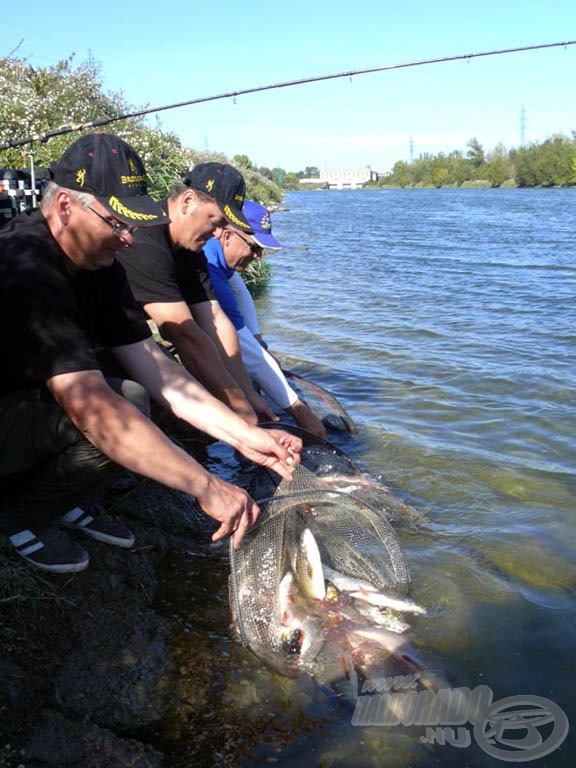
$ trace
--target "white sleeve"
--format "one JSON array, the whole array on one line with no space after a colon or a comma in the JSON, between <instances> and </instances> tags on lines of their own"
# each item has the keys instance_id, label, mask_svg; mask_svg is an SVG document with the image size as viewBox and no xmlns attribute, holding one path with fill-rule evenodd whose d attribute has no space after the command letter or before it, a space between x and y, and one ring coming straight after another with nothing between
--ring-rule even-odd
<instances>
[{"instance_id":1,"label":"white sleeve","mask_svg":"<svg viewBox=\"0 0 576 768\"><path fill-rule=\"evenodd\" d=\"M248 328L245 327L237 331L243 362L250 376L262 390L268 394L277 404L281 409L287 409L299 399L297 394L290 386L276 361L258 342Z\"/></svg>"},{"instance_id":2,"label":"white sleeve","mask_svg":"<svg viewBox=\"0 0 576 768\"><path fill-rule=\"evenodd\" d=\"M227 282L234 294L238 308L243 317L245 324L254 335L260 335L261 332L256 312L254 301L250 292L239 273L234 272L232 276Z\"/></svg>"}]
</instances>

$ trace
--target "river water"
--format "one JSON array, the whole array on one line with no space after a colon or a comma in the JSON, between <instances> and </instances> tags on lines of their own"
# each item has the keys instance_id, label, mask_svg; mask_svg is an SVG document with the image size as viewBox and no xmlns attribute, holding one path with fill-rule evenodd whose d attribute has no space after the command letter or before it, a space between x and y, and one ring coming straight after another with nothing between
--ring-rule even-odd
<instances>
[{"instance_id":1,"label":"river water","mask_svg":"<svg viewBox=\"0 0 576 768\"><path fill-rule=\"evenodd\" d=\"M413 596L429 613L412 621L415 644L432 652L465 686L489 685L495 700L535 695L556 703L576 727L575 681L576 617L576 406L576 267L574 260L576 190L440 190L308 191L287 194L283 209L273 215L274 235L288 247L270 256L273 280L258 304L264 335L271 349L296 361L294 369L328 388L340 400L356 423L358 435L337 442L367 471L378 476L422 514L419 523L397 526L413 577ZM225 682L219 681L220 735L252 719L268 743L238 755L239 765L316 766L491 766L505 763L475 747L429 746L407 726L355 728L349 715L304 682L287 681L265 670L247 651L238 651L227 626L226 586L214 589L214 574L225 583L226 566L193 554L195 598L186 597L190 632L206 637L206 652L226 660ZM571 732L563 744L530 764L558 768L571 764L575 743ZM215 761L227 759L214 736Z\"/></svg>"}]
</instances>

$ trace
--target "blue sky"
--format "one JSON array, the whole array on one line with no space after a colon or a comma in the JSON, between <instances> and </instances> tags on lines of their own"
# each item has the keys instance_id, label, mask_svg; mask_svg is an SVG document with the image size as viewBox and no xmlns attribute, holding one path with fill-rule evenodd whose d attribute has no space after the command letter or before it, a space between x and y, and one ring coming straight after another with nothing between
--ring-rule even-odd
<instances>
[{"instance_id":1,"label":"blue sky","mask_svg":"<svg viewBox=\"0 0 576 768\"><path fill-rule=\"evenodd\" d=\"M576 40L576 2L572 0L483 0L479 4L456 0L357 0L351 3L303 0L276 3L184 0L164 6L141 0L98 0L94 2L29 0L20 8L5 2L0 7L0 56L15 55L38 67L47 67L74 53L78 63L91 57L100 65L105 91L121 92L134 107L157 106L310 77L448 56ZM321 168L357 168L369 165L377 171L389 170L394 162L429 153L465 151L467 141L476 136L487 152L501 142L508 148L561 133L568 136L576 129L576 45L387 71L269 91L161 112L147 120L177 134L188 147L248 156L256 164L296 171L309 165Z\"/></svg>"}]
</instances>

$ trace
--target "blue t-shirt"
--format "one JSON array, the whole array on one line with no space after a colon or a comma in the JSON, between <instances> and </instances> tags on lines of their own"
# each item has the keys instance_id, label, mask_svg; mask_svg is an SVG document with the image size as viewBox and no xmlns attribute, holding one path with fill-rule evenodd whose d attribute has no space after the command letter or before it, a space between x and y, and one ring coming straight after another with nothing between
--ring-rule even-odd
<instances>
[{"instance_id":1,"label":"blue t-shirt","mask_svg":"<svg viewBox=\"0 0 576 768\"><path fill-rule=\"evenodd\" d=\"M245 327L245 323L242 314L239 309L235 296L230 286L228 281L234 275L234 270L227 265L220 242L217 238L212 238L202 247L207 261L209 273L215 295L219 303L233 324L237 331Z\"/></svg>"}]
</instances>

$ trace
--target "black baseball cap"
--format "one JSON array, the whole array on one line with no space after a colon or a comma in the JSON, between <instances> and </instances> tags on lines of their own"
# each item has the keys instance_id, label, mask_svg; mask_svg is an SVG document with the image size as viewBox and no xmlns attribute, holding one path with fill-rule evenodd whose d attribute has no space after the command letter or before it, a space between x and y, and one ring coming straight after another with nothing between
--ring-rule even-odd
<instances>
[{"instance_id":1,"label":"black baseball cap","mask_svg":"<svg viewBox=\"0 0 576 768\"><path fill-rule=\"evenodd\" d=\"M183 179L183 183L189 187L203 192L213 197L221 210L231 224L248 233L252 234L252 229L242 212L242 208L245 197L245 182L241 173L230 165L214 162L209 162L196 165Z\"/></svg>"},{"instance_id":2,"label":"black baseball cap","mask_svg":"<svg viewBox=\"0 0 576 768\"><path fill-rule=\"evenodd\" d=\"M85 134L66 149L59 161L50 167L51 178L58 185L68 189L90 193L119 220L140 227L154 226L169 223L170 219L164 212L159 203L155 202L147 193L147 175L142 161L137 153L129 144L119 137L104 133Z\"/></svg>"}]
</instances>

